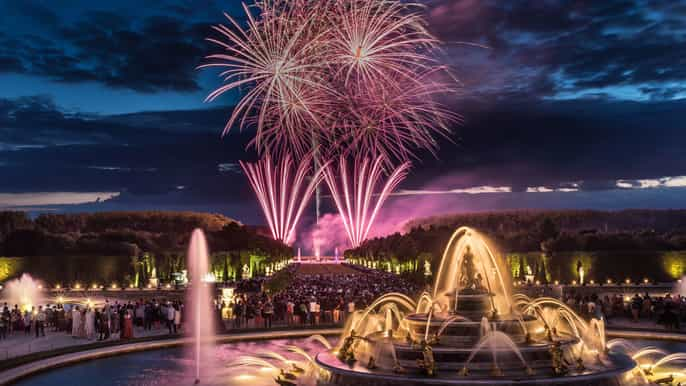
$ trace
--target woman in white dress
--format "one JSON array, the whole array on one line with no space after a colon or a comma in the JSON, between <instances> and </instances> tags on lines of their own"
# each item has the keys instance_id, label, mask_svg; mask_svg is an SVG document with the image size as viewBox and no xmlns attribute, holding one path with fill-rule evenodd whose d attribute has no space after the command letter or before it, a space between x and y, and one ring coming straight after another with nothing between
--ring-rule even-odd
<instances>
[{"instance_id":1,"label":"woman in white dress","mask_svg":"<svg viewBox=\"0 0 686 386\"><path fill-rule=\"evenodd\" d=\"M177 305L175 305L174 321L173 321L175 325L175 331L180 334L181 333L180 329L181 321L181 307Z\"/></svg>"},{"instance_id":2,"label":"woman in white dress","mask_svg":"<svg viewBox=\"0 0 686 386\"><path fill-rule=\"evenodd\" d=\"M88 307L85 318L85 329L86 337L90 340L94 339L95 337L95 315L94 310L90 307Z\"/></svg>"},{"instance_id":3,"label":"woman in white dress","mask_svg":"<svg viewBox=\"0 0 686 386\"><path fill-rule=\"evenodd\" d=\"M78 306L72 308L71 312L72 318L72 337L77 338L79 338L80 325L82 322L81 317L81 313Z\"/></svg>"}]
</instances>

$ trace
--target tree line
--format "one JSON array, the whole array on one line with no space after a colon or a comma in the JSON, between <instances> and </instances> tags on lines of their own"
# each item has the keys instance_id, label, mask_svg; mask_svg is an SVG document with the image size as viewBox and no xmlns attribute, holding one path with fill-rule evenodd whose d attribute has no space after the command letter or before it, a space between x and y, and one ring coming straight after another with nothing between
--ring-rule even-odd
<instances>
[{"instance_id":1,"label":"tree line","mask_svg":"<svg viewBox=\"0 0 686 386\"><path fill-rule=\"evenodd\" d=\"M640 253L646 256L646 252L686 251L686 210L632 210L613 212L591 211L512 211L463 214L415 220L405 234L398 233L368 240L358 247L344 252L347 259L388 262L395 264L415 262L409 266L422 270L422 261L429 261L433 267L437 266L449 238L459 226L471 226L487 236L504 255L520 254L512 262L514 277L523 277L525 264L535 277L550 277L551 270L556 277L571 277L566 266L575 264L580 252L594 252L594 266L604 265L604 259L615 264L620 257ZM651 261L656 270L665 271L659 261ZM520 257L527 251L527 258ZM676 277L679 273L673 272L671 276Z\"/></svg>"},{"instance_id":2,"label":"tree line","mask_svg":"<svg viewBox=\"0 0 686 386\"><path fill-rule=\"evenodd\" d=\"M130 258L130 272L122 272L120 276L125 275L138 278L137 282L144 283L153 275L162 279L169 279L172 273L185 268L185 256L192 229L199 228L204 230L210 251L212 268L218 278L225 280L238 277L243 266L248 265L252 273L263 271L270 264L286 260L292 256L292 248L234 220L218 214L187 212L114 212L67 214L43 214L33 219L23 212L7 211L0 213L0 256L10 256L27 258L49 256L56 259L83 256L105 256Z\"/></svg>"}]
</instances>

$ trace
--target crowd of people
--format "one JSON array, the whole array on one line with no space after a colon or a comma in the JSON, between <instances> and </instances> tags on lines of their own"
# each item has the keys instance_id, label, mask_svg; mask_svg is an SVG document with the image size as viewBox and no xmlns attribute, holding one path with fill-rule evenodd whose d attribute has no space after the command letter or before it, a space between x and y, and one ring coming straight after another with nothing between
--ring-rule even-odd
<instances>
[{"instance_id":1,"label":"crowd of people","mask_svg":"<svg viewBox=\"0 0 686 386\"><path fill-rule=\"evenodd\" d=\"M346 265L346 273L309 274L297 273L299 266L295 264L286 268L291 279L285 288L274 293L269 293L253 285L249 287L258 291L239 291L233 300L220 306L224 311L224 319L231 320L227 327L240 328L263 327L269 328L276 322L286 325L308 324L313 325L343 323L346 315L366 307L382 294L394 292L409 294L417 293L421 288L392 273Z\"/></svg>"},{"instance_id":2,"label":"crowd of people","mask_svg":"<svg viewBox=\"0 0 686 386\"><path fill-rule=\"evenodd\" d=\"M271 328L276 324L283 326L337 324L343 323L348 315L365 308L381 295L394 292L415 295L422 290L421 286L392 273L342 264L346 268L335 272L315 273L299 270L298 264L292 264L281 273L289 277L284 287L276 291L269 291L264 278L245 280L234 287L235 294L230 300L218 297L214 300L215 316L209 323L215 323L218 330L252 328ZM136 329L145 331L166 329L169 334L181 333L184 320L184 305L181 301L150 298L134 301L105 301L97 306L89 302L77 304L60 304L26 307L4 304L0 314L0 340L12 335L43 337L47 331L66 333L77 339L100 340L134 338ZM569 293L562 296L563 302L585 317L604 318L609 324L616 318L627 318L636 322L651 320L669 329L678 329L686 319L686 298L677 295L651 296L647 293L630 296L619 294L593 294Z\"/></svg>"},{"instance_id":3,"label":"crowd of people","mask_svg":"<svg viewBox=\"0 0 686 386\"><path fill-rule=\"evenodd\" d=\"M610 324L614 318L621 317L627 318L636 323L640 321L650 321L662 325L667 329L680 329L682 322L686 322L686 297L677 295L667 294L663 296L651 296L647 293L642 295L637 293L631 297L620 294L606 294L601 297L596 294L585 296L578 294L565 295L564 302L579 313L588 317L603 318Z\"/></svg>"},{"instance_id":4,"label":"crowd of people","mask_svg":"<svg viewBox=\"0 0 686 386\"><path fill-rule=\"evenodd\" d=\"M160 301L153 298L148 300L142 299L134 302L130 301L123 303L116 301L112 304L107 299L101 307L97 307L89 302L85 304L65 304L59 303L52 305L24 307L15 304L12 308L5 302L0 315L0 339L5 339L12 335L21 334L30 336L34 334L36 338L45 337L45 330L70 334L73 338L102 341L112 338L121 339L130 339L135 337L134 326L147 330L167 328L170 335L180 332L183 318L183 303L178 301Z\"/></svg>"}]
</instances>

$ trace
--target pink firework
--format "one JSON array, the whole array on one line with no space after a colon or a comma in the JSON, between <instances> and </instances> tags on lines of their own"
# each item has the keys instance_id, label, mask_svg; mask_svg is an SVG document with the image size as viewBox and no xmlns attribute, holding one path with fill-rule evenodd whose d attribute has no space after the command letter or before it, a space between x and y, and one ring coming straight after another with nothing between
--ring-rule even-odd
<instances>
[{"instance_id":1,"label":"pink firework","mask_svg":"<svg viewBox=\"0 0 686 386\"><path fill-rule=\"evenodd\" d=\"M258 19L250 12L250 8L243 4L247 20L247 29L243 27L230 16L225 14L230 26L220 25L212 27L222 39L207 38L207 40L221 47L224 52L207 56L209 62L199 68L217 67L224 70L220 74L225 83L207 96L206 101L212 101L226 92L244 86L250 87L236 105L224 129L224 135L236 123L240 128L253 121L257 130L252 145L261 152L270 152L284 149L301 155L302 149L307 148L311 137L309 130L312 125L321 125L317 110L325 99L317 96L322 93L322 83L318 79L321 62L319 51L320 40L311 35L314 21L302 17L293 9L285 6L287 2L263 1L254 4L260 13ZM285 130L268 130L269 127L285 128Z\"/></svg>"},{"instance_id":2,"label":"pink firework","mask_svg":"<svg viewBox=\"0 0 686 386\"><path fill-rule=\"evenodd\" d=\"M348 106L348 113L343 117L337 138L338 148L357 153L382 155L389 165L395 160L405 161L416 157L415 149L420 148L435 154L438 148L437 136L449 138L451 131L450 123L461 120L459 116L432 100L432 96L436 90L446 86L445 82L432 78L435 72L416 75L419 82L407 82L400 85L398 90L390 90L386 88L368 88L365 94L358 95Z\"/></svg>"},{"instance_id":3,"label":"pink firework","mask_svg":"<svg viewBox=\"0 0 686 386\"><path fill-rule=\"evenodd\" d=\"M331 21L337 27L331 29L329 58L336 66L345 86L349 87L353 84L364 89L373 83L379 86L388 85L392 87L400 82L413 81L418 70L429 67L434 61L427 53L437 46L438 41L429 34L424 27L423 18L419 13L410 11L412 6L398 1L353 1L337 1Z\"/></svg>"},{"instance_id":4,"label":"pink firework","mask_svg":"<svg viewBox=\"0 0 686 386\"><path fill-rule=\"evenodd\" d=\"M207 57L208 63L202 66L221 68L224 84L209 94L206 100L211 101L230 90L246 87L224 129L225 134L232 126L255 125L256 133L251 143L259 153L302 155L317 147L320 154L328 157L351 152L372 151L385 157L387 163L408 161L415 150L426 149L433 152L437 146L433 136L450 134L450 122L455 117L436 100L438 95L455 91L455 83L446 68L434 58L440 42L427 32L421 7L399 0L256 0L252 6L243 6L248 20L244 27L227 15L230 25L218 25L213 27L220 37L208 39L222 50Z\"/></svg>"},{"instance_id":5,"label":"pink firework","mask_svg":"<svg viewBox=\"0 0 686 386\"><path fill-rule=\"evenodd\" d=\"M384 202L399 183L405 178L410 167L410 162L403 163L386 174L384 167L385 162L381 155L373 159L365 157L356 157L350 171L347 160L341 155L337 171L329 166L324 167L324 177L335 203L353 248L358 247L368 236L372 225L378 213Z\"/></svg>"},{"instance_id":6,"label":"pink firework","mask_svg":"<svg viewBox=\"0 0 686 386\"><path fill-rule=\"evenodd\" d=\"M321 172L315 171L313 177L307 182L308 174L312 173L312 157L308 154L296 167L290 156L281 157L274 163L271 156L267 155L255 163L241 162L240 163L258 199L274 239L289 243L293 241L295 233L295 228L306 205L323 176Z\"/></svg>"}]
</instances>

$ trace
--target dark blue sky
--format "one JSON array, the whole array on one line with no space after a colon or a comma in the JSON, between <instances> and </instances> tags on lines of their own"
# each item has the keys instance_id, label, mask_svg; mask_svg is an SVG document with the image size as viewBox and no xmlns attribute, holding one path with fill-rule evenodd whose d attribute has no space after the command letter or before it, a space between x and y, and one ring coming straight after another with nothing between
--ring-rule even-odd
<instances>
[{"instance_id":1,"label":"dark blue sky","mask_svg":"<svg viewBox=\"0 0 686 386\"><path fill-rule=\"evenodd\" d=\"M543 207L568 208L686 207L686 172L686 1L533 1L427 0L428 27L447 44L444 54L463 84L461 95L447 102L466 118L466 124L455 128L455 143L444 143L437 159L425 157L400 189L406 191L388 206L432 207L415 215L440 211ZM214 73L194 70L210 47L203 39L210 33L209 24L223 22L222 11L240 15L240 2L203 0L89 1L0 0L0 207L21 207L35 210L188 209L219 211L251 223L262 221L236 161L253 156L243 150L249 133L232 132L223 139L218 136L230 112L231 95L212 105L203 104L204 97L217 82ZM488 49L460 43L479 43Z\"/></svg>"}]
</instances>

